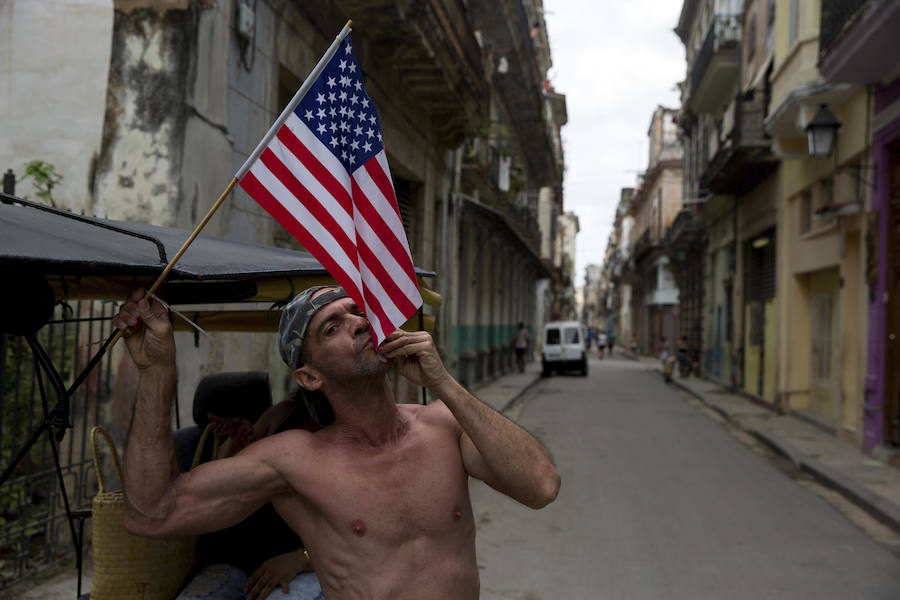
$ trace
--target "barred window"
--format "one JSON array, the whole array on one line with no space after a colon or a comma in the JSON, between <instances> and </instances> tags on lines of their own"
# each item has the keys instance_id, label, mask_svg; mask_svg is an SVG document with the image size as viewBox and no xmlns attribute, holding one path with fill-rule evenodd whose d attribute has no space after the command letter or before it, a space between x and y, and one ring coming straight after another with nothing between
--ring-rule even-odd
<instances>
[{"instance_id":1,"label":"barred window","mask_svg":"<svg viewBox=\"0 0 900 600\"><path fill-rule=\"evenodd\" d=\"M832 362L832 331L834 303L834 294L830 292L813 292L811 300L811 373L813 381L821 383L827 383L831 380Z\"/></svg>"},{"instance_id":2,"label":"barred window","mask_svg":"<svg viewBox=\"0 0 900 600\"><path fill-rule=\"evenodd\" d=\"M810 190L805 190L802 194L800 200L800 233L803 234L809 232L812 226L812 194Z\"/></svg>"}]
</instances>

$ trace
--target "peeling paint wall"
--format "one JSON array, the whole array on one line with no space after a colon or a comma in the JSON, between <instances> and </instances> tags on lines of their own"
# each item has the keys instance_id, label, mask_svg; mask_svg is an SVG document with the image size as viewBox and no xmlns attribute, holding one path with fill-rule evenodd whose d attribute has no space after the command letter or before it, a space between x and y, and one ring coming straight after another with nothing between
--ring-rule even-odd
<instances>
[{"instance_id":1,"label":"peeling paint wall","mask_svg":"<svg viewBox=\"0 0 900 600\"><path fill-rule=\"evenodd\" d=\"M116 12L102 147L94 175L96 204L95 212L98 216L170 226L174 225L179 198L179 175L186 108L184 101L187 70L194 20L191 11L172 10L161 13L146 8L128 13Z\"/></svg>"}]
</instances>

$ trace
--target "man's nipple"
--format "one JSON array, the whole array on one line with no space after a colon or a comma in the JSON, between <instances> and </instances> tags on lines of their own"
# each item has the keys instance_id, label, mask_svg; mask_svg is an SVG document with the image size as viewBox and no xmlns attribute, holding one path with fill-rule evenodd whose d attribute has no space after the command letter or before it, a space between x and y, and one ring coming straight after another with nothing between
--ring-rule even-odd
<instances>
[{"instance_id":1,"label":"man's nipple","mask_svg":"<svg viewBox=\"0 0 900 600\"><path fill-rule=\"evenodd\" d=\"M461 519L462 513L461 507L459 505L455 505L453 513L453 517L454 521L457 521Z\"/></svg>"},{"instance_id":2,"label":"man's nipple","mask_svg":"<svg viewBox=\"0 0 900 600\"><path fill-rule=\"evenodd\" d=\"M357 519L351 523L351 528L354 533L358 536L363 536L366 532L366 527L365 523L361 520Z\"/></svg>"}]
</instances>

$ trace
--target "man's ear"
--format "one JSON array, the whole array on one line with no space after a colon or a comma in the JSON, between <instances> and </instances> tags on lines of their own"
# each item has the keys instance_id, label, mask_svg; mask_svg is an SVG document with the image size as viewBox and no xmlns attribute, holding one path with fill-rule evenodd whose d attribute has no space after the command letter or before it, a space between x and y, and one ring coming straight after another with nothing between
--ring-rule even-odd
<instances>
[{"instance_id":1,"label":"man's ear","mask_svg":"<svg viewBox=\"0 0 900 600\"><path fill-rule=\"evenodd\" d=\"M313 391L320 389L323 383L320 373L313 367L307 364L297 369L293 372L294 381L301 387L308 390Z\"/></svg>"}]
</instances>

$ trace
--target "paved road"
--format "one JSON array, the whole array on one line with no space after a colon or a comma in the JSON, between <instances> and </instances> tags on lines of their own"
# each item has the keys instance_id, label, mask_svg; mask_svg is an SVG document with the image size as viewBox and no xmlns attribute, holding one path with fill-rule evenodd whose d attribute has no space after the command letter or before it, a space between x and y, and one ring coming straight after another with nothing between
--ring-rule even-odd
<instances>
[{"instance_id":1,"label":"paved road","mask_svg":"<svg viewBox=\"0 0 900 600\"><path fill-rule=\"evenodd\" d=\"M557 376L541 382L512 413L517 420L544 441L551 450L563 478L558 501L542 511L531 511L474 481L472 493L478 529L478 557L484 599L556 600L595 599L873 599L900 599L900 559L870 539L822 499L794 482L766 459L752 452L658 377L624 358L592 360L589 377Z\"/></svg>"}]
</instances>

